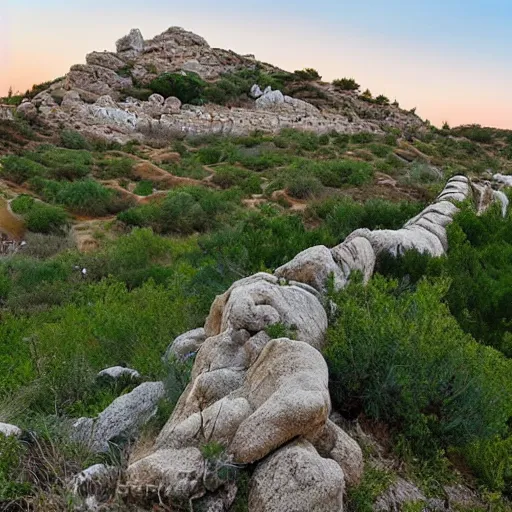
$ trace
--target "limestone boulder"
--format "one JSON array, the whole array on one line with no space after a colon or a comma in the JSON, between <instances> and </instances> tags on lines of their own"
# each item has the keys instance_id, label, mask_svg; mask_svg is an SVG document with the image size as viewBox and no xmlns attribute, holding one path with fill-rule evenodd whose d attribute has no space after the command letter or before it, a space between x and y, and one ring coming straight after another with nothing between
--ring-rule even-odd
<instances>
[{"instance_id":1,"label":"limestone boulder","mask_svg":"<svg viewBox=\"0 0 512 512\"><path fill-rule=\"evenodd\" d=\"M105 499L114 494L119 473L118 468L101 464L95 464L76 475L69 481L68 486L72 494L76 496L88 499L89 504L94 500L97 503Z\"/></svg>"},{"instance_id":2,"label":"limestone boulder","mask_svg":"<svg viewBox=\"0 0 512 512\"><path fill-rule=\"evenodd\" d=\"M248 371L243 387L238 391L238 395L246 397L254 412L241 423L228 449L237 463L251 463L261 459L290 440L322 428L329 416L331 407L328 386L328 370L325 361L319 352L306 343L284 338L270 341L264 348L257 360Z\"/></svg>"},{"instance_id":3,"label":"limestone boulder","mask_svg":"<svg viewBox=\"0 0 512 512\"><path fill-rule=\"evenodd\" d=\"M116 399L96 418L82 418L75 422L72 428L72 438L77 441L88 445L91 450L97 452L107 452L111 443L123 442L137 435L139 430L157 411L158 403L165 395L164 385L160 382L142 383L131 392Z\"/></svg>"},{"instance_id":4,"label":"limestone boulder","mask_svg":"<svg viewBox=\"0 0 512 512\"><path fill-rule=\"evenodd\" d=\"M323 428L312 435L308 439L315 447L321 456L332 459L337 462L342 469L344 474L347 486L354 486L359 484L363 475L364 463L362 451L357 442L353 439L342 429L329 419Z\"/></svg>"},{"instance_id":5,"label":"limestone boulder","mask_svg":"<svg viewBox=\"0 0 512 512\"><path fill-rule=\"evenodd\" d=\"M493 190L493 193L494 201L499 202L501 205L502 217L506 217L508 210L509 204L509 200L506 194L505 194L501 191Z\"/></svg>"},{"instance_id":6,"label":"limestone boulder","mask_svg":"<svg viewBox=\"0 0 512 512\"><path fill-rule=\"evenodd\" d=\"M259 85L255 84L251 87L250 92L250 94L252 98L256 99L262 96L263 94Z\"/></svg>"},{"instance_id":7,"label":"limestone boulder","mask_svg":"<svg viewBox=\"0 0 512 512\"><path fill-rule=\"evenodd\" d=\"M493 180L497 183L508 187L512 187L512 175L506 175L499 173L497 173L493 175Z\"/></svg>"},{"instance_id":8,"label":"limestone boulder","mask_svg":"<svg viewBox=\"0 0 512 512\"><path fill-rule=\"evenodd\" d=\"M106 68L116 72L122 69L127 65L125 61L119 58L116 54L110 52L104 51L106 52L93 52L86 55L86 64L93 66L98 66Z\"/></svg>"},{"instance_id":9,"label":"limestone boulder","mask_svg":"<svg viewBox=\"0 0 512 512\"><path fill-rule=\"evenodd\" d=\"M347 280L353 271L358 271L362 273L364 282L368 282L374 271L376 260L375 252L371 244L366 238L360 237L355 237L350 240L346 241L331 249L331 253L334 260L341 270Z\"/></svg>"},{"instance_id":10,"label":"limestone boulder","mask_svg":"<svg viewBox=\"0 0 512 512\"><path fill-rule=\"evenodd\" d=\"M174 97L170 97L165 100L162 112L164 114L175 114L179 113L182 105L180 100L178 98Z\"/></svg>"},{"instance_id":11,"label":"limestone boulder","mask_svg":"<svg viewBox=\"0 0 512 512\"><path fill-rule=\"evenodd\" d=\"M268 109L273 109L285 103L285 98L281 91L278 90L274 91L265 89L263 95L256 99L256 108L265 110Z\"/></svg>"},{"instance_id":12,"label":"limestone boulder","mask_svg":"<svg viewBox=\"0 0 512 512\"><path fill-rule=\"evenodd\" d=\"M31 121L37 118L38 112L36 106L32 102L28 101L22 103L17 107L16 112L25 119Z\"/></svg>"},{"instance_id":13,"label":"limestone boulder","mask_svg":"<svg viewBox=\"0 0 512 512\"><path fill-rule=\"evenodd\" d=\"M295 282L283 283L275 276L264 273L260 273L237 282L224 294L217 297L212 306L205 324L205 330L207 337L214 336L229 329L238 330L245 330L255 334L271 325L280 323L294 331L297 340L305 341L318 349L322 348L327 327L327 316L315 289L307 285Z\"/></svg>"},{"instance_id":14,"label":"limestone boulder","mask_svg":"<svg viewBox=\"0 0 512 512\"><path fill-rule=\"evenodd\" d=\"M114 381L122 379L135 380L139 380L141 377L140 373L136 370L125 367L119 366L115 366L103 370L98 373L97 377L101 379L105 379Z\"/></svg>"},{"instance_id":15,"label":"limestone boulder","mask_svg":"<svg viewBox=\"0 0 512 512\"><path fill-rule=\"evenodd\" d=\"M342 512L343 505L344 477L341 468L333 460L322 458L308 441L297 441L280 449L271 455L257 467L251 481L248 512Z\"/></svg>"},{"instance_id":16,"label":"limestone boulder","mask_svg":"<svg viewBox=\"0 0 512 512\"><path fill-rule=\"evenodd\" d=\"M128 34L119 39L116 43L116 47L117 53L122 55L125 58L134 58L141 54L144 48L144 40L142 35L139 29L132 29Z\"/></svg>"}]
</instances>

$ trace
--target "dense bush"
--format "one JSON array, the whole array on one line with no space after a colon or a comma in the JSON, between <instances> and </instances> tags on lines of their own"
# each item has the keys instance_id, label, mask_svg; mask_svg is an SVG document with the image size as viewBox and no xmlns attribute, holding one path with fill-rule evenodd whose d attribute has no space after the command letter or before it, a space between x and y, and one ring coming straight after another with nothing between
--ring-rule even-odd
<instances>
[{"instance_id":1,"label":"dense bush","mask_svg":"<svg viewBox=\"0 0 512 512\"><path fill-rule=\"evenodd\" d=\"M1 162L2 166L1 173L4 178L18 184L23 183L33 177L44 175L46 171L45 167L38 163L33 161L29 158L11 155L2 158Z\"/></svg>"},{"instance_id":2,"label":"dense bush","mask_svg":"<svg viewBox=\"0 0 512 512\"><path fill-rule=\"evenodd\" d=\"M342 90L349 91L357 91L360 89L360 85L352 78L343 78L341 79L336 79L332 81L332 84L336 87Z\"/></svg>"},{"instance_id":3,"label":"dense bush","mask_svg":"<svg viewBox=\"0 0 512 512\"><path fill-rule=\"evenodd\" d=\"M197 187L186 187L169 192L161 202L155 202L133 208L121 213L117 218L128 225L143 227L150 227L160 233L190 234L196 231L205 231L217 224L220 215L232 209L239 198L237 194L230 191L223 193Z\"/></svg>"},{"instance_id":4,"label":"dense bush","mask_svg":"<svg viewBox=\"0 0 512 512\"><path fill-rule=\"evenodd\" d=\"M223 165L225 166L216 167L215 172L211 181L222 188L226 189L237 186L246 194L257 194L261 193L261 178L253 172L251 172L239 167Z\"/></svg>"},{"instance_id":5,"label":"dense bush","mask_svg":"<svg viewBox=\"0 0 512 512\"><path fill-rule=\"evenodd\" d=\"M44 203L35 200L29 196L21 195L11 202L12 210L16 213L23 215L27 228L32 232L45 234L56 233L61 233L68 223L68 217L66 213L62 208L48 205Z\"/></svg>"},{"instance_id":6,"label":"dense bush","mask_svg":"<svg viewBox=\"0 0 512 512\"><path fill-rule=\"evenodd\" d=\"M153 192L153 183L150 181L143 181L145 180L138 182L134 190L133 191L134 194L141 196L147 196L152 194Z\"/></svg>"},{"instance_id":7,"label":"dense bush","mask_svg":"<svg viewBox=\"0 0 512 512\"><path fill-rule=\"evenodd\" d=\"M300 79L302 80L309 81L313 81L320 80L321 76L319 75L318 71L312 68L306 68L302 70L298 70L294 71L294 75Z\"/></svg>"},{"instance_id":8,"label":"dense bush","mask_svg":"<svg viewBox=\"0 0 512 512\"><path fill-rule=\"evenodd\" d=\"M362 412L373 418L383 420L404 434L417 452L426 455L440 447L456 446L464 447L478 439L487 439L508 433L507 423L512 415L512 382L510 378L511 363L497 351L479 344L462 331L443 302L449 287L443 280L434 284L424 281L412 292L403 289L395 282L376 276L368 286L353 284L335 296L341 315L329 333L329 344L325 354L329 364L331 379L331 396L338 409L352 416Z\"/></svg>"},{"instance_id":9,"label":"dense bush","mask_svg":"<svg viewBox=\"0 0 512 512\"><path fill-rule=\"evenodd\" d=\"M115 158L108 157L101 160L97 163L99 168L95 175L102 179L113 179L120 178L133 179L133 171L134 161L130 158L127 157Z\"/></svg>"},{"instance_id":10,"label":"dense bush","mask_svg":"<svg viewBox=\"0 0 512 512\"><path fill-rule=\"evenodd\" d=\"M320 180L313 176L303 175L297 175L287 181L286 192L292 197L299 199L310 199L319 196L324 188Z\"/></svg>"},{"instance_id":11,"label":"dense bush","mask_svg":"<svg viewBox=\"0 0 512 512\"><path fill-rule=\"evenodd\" d=\"M90 145L86 139L78 132L71 130L62 130L60 137L62 146L69 149L80 150L85 150L90 149Z\"/></svg>"},{"instance_id":12,"label":"dense bush","mask_svg":"<svg viewBox=\"0 0 512 512\"><path fill-rule=\"evenodd\" d=\"M183 103L187 104L199 102L202 99L206 84L196 73L189 72L185 74L175 73L164 73L149 83L149 87L153 92L162 95L165 99L172 96L178 98Z\"/></svg>"}]
</instances>

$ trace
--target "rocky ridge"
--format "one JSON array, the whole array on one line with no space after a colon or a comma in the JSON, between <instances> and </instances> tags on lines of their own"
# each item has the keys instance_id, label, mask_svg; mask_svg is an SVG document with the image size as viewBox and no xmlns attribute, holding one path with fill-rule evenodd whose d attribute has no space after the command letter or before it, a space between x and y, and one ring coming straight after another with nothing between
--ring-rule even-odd
<instances>
[{"instance_id":1,"label":"rocky ridge","mask_svg":"<svg viewBox=\"0 0 512 512\"><path fill-rule=\"evenodd\" d=\"M399 230L357 230L333 250L322 246L309 248L273 274L259 273L235 283L214 301L203 330L195 330L178 338L170 351L178 357L186 357L197 350L191 380L167 424L158 437L150 453L130 462L125 481L117 490L127 502L142 505L153 502L186 504L196 500L206 500L216 506L207 510L228 510L235 495L232 482L223 477L219 469L253 464L255 468L250 487L249 510L271 512L284 510L329 512L343 510L344 487L358 484L363 472L363 456L358 444L330 419L331 403L328 388L328 370L321 353L331 308L324 295L325 278L333 274L336 288L344 287L355 270L361 271L367 280L371 277L376 260L384 252L398 255L411 248L438 257L446 251L446 227L458 210L456 203L471 198L482 212L495 200L488 183L474 185L464 175L451 178L437 200ZM274 324L281 324L292 332L288 338L271 339L265 329ZM205 456L204 446L222 447L215 461Z\"/></svg>"},{"instance_id":2,"label":"rocky ridge","mask_svg":"<svg viewBox=\"0 0 512 512\"><path fill-rule=\"evenodd\" d=\"M211 48L203 38L177 27L173 27L150 40L144 40L139 30L135 29L116 43L117 52L94 52L86 55L86 63L72 66L67 76L30 100L24 99L17 112L31 121L37 119L44 124L77 129L93 136L121 142L151 138L168 138L176 133L195 134L215 133L245 135L257 129L273 133L287 127L324 133L331 131L346 133L370 132L379 133L385 128L411 129L423 127L423 123L417 116L391 105L386 106L372 105L360 100L354 93L337 91L332 85L313 83L305 88L321 99L317 102L304 94L304 87L297 87L297 97L286 96L279 91L266 90L262 92L256 83L252 90L261 93L248 100L242 109L212 104L201 106L182 105L176 98L164 98L158 95L151 96L147 102L128 97L122 102L123 93L136 86L147 86L153 79L166 72L180 73L193 72L205 80L214 81L224 74L259 67L269 72L281 72L278 68L258 62L251 56L242 56L230 51Z\"/></svg>"}]
</instances>

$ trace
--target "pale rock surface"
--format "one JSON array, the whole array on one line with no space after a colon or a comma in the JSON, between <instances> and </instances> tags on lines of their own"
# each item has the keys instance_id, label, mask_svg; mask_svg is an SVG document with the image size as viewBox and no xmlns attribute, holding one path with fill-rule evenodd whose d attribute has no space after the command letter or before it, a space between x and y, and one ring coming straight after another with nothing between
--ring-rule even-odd
<instances>
[{"instance_id":1,"label":"pale rock surface","mask_svg":"<svg viewBox=\"0 0 512 512\"><path fill-rule=\"evenodd\" d=\"M213 336L229 329L239 330L243 329L256 333L273 324L281 323L295 330L297 339L307 342L318 349L323 346L325 332L327 328L327 316L323 307L316 295L316 290L306 285L293 282L281 285L277 277L261 273L237 282L224 294L215 299L205 325L205 332L208 337Z\"/></svg>"},{"instance_id":2,"label":"pale rock surface","mask_svg":"<svg viewBox=\"0 0 512 512\"><path fill-rule=\"evenodd\" d=\"M376 512L400 512L406 504L417 503L426 503L427 499L423 493L412 483L404 479L399 477L396 482L391 485L377 500L373 509Z\"/></svg>"},{"instance_id":3,"label":"pale rock surface","mask_svg":"<svg viewBox=\"0 0 512 512\"><path fill-rule=\"evenodd\" d=\"M10 106L6 105L0 105L0 120L2 121L6 120L7 121L11 121L14 119L13 112L16 110Z\"/></svg>"},{"instance_id":4,"label":"pale rock surface","mask_svg":"<svg viewBox=\"0 0 512 512\"><path fill-rule=\"evenodd\" d=\"M3 435L7 437L13 436L14 437L20 437L22 433L22 430L18 427L14 425L5 423L0 423L0 435Z\"/></svg>"},{"instance_id":5,"label":"pale rock surface","mask_svg":"<svg viewBox=\"0 0 512 512\"><path fill-rule=\"evenodd\" d=\"M494 200L500 202L502 211L502 217L506 217L509 205L509 200L506 194L505 194L501 191L495 191L494 189L493 194Z\"/></svg>"},{"instance_id":6,"label":"pale rock surface","mask_svg":"<svg viewBox=\"0 0 512 512\"><path fill-rule=\"evenodd\" d=\"M33 120L37 118L38 114L37 108L35 107L33 103L29 102L25 102L20 104L17 108L17 113L27 120Z\"/></svg>"},{"instance_id":7,"label":"pale rock surface","mask_svg":"<svg viewBox=\"0 0 512 512\"><path fill-rule=\"evenodd\" d=\"M348 277L334 260L331 250L324 246L314 246L303 251L296 256L291 261L276 269L274 273L277 277L300 282L308 284L320 292L325 292L328 279L332 276L335 288L340 289L346 285Z\"/></svg>"},{"instance_id":8,"label":"pale rock surface","mask_svg":"<svg viewBox=\"0 0 512 512\"><path fill-rule=\"evenodd\" d=\"M346 241L331 249L331 252L334 260L341 269L347 280L353 271L358 271L362 273L364 282L368 282L373 274L376 261L376 257L375 252L371 244L366 238L360 237L355 237L350 240Z\"/></svg>"},{"instance_id":9,"label":"pale rock surface","mask_svg":"<svg viewBox=\"0 0 512 512\"><path fill-rule=\"evenodd\" d=\"M102 412L95 419L89 418L81 418L74 423L72 436L74 440L88 445L94 452L104 452L108 450L110 442L115 442L120 439L129 438L136 435L138 431L156 412L159 400L165 396L164 384L160 382L142 383L131 392L117 398Z\"/></svg>"},{"instance_id":10,"label":"pale rock surface","mask_svg":"<svg viewBox=\"0 0 512 512\"><path fill-rule=\"evenodd\" d=\"M354 486L359 484L363 475L364 463L362 451L357 442L332 421L328 420L323 429L317 432L308 439L315 447L321 456L332 459L338 463L342 469L345 476L345 481L348 487Z\"/></svg>"},{"instance_id":11,"label":"pale rock surface","mask_svg":"<svg viewBox=\"0 0 512 512\"><path fill-rule=\"evenodd\" d=\"M93 497L98 501L106 498L115 491L116 483L120 472L117 468L103 464L95 464L76 475L71 479L68 485L71 491L75 496L79 496L84 498Z\"/></svg>"},{"instance_id":12,"label":"pale rock surface","mask_svg":"<svg viewBox=\"0 0 512 512\"><path fill-rule=\"evenodd\" d=\"M180 359L186 358L189 355L197 352L206 339L206 334L204 328L198 328L181 335L176 338L168 348L163 359L167 361L173 357Z\"/></svg>"},{"instance_id":13,"label":"pale rock surface","mask_svg":"<svg viewBox=\"0 0 512 512\"><path fill-rule=\"evenodd\" d=\"M258 466L252 478L249 497L249 512L343 512L343 502L344 480L342 470L334 461L322 458L310 443L304 440L294 442L280 449L271 455Z\"/></svg>"},{"instance_id":14,"label":"pale rock surface","mask_svg":"<svg viewBox=\"0 0 512 512\"><path fill-rule=\"evenodd\" d=\"M259 109L272 109L285 103L285 98L281 91L275 90L277 91L268 91L266 89L262 96L259 97L256 101L256 107Z\"/></svg>"},{"instance_id":15,"label":"pale rock surface","mask_svg":"<svg viewBox=\"0 0 512 512\"><path fill-rule=\"evenodd\" d=\"M259 85L258 84L254 84L251 88L250 90L250 94L252 98L256 99L262 96L263 94Z\"/></svg>"},{"instance_id":16,"label":"pale rock surface","mask_svg":"<svg viewBox=\"0 0 512 512\"><path fill-rule=\"evenodd\" d=\"M205 470L205 462L199 449L191 447L178 450L167 449L157 451L147 457L139 460L129 466L126 476L127 485L126 490L131 496L147 499L146 493L153 491L157 501L163 498L170 502L177 500L188 504L190 499L201 497L206 493L203 483L203 478ZM120 487L121 494L124 490Z\"/></svg>"},{"instance_id":17,"label":"pale rock surface","mask_svg":"<svg viewBox=\"0 0 512 512\"><path fill-rule=\"evenodd\" d=\"M103 370L98 373L97 378L106 378L114 380L118 380L122 378L127 378L137 380L141 378L140 373L136 370L125 367L119 366L115 366Z\"/></svg>"},{"instance_id":18,"label":"pale rock surface","mask_svg":"<svg viewBox=\"0 0 512 512\"><path fill-rule=\"evenodd\" d=\"M506 175L499 173L493 175L493 180L499 184L504 185L508 187L512 187L512 175Z\"/></svg>"},{"instance_id":19,"label":"pale rock surface","mask_svg":"<svg viewBox=\"0 0 512 512\"><path fill-rule=\"evenodd\" d=\"M144 47L144 40L142 35L139 29L132 29L129 34L119 39L116 43L116 49L118 54L125 55L130 58L133 58L137 56L143 51Z\"/></svg>"},{"instance_id":20,"label":"pale rock surface","mask_svg":"<svg viewBox=\"0 0 512 512\"><path fill-rule=\"evenodd\" d=\"M86 64L93 66L100 66L117 72L125 67L127 63L121 59L115 54L110 52L104 51L106 52L93 52L86 55Z\"/></svg>"}]
</instances>

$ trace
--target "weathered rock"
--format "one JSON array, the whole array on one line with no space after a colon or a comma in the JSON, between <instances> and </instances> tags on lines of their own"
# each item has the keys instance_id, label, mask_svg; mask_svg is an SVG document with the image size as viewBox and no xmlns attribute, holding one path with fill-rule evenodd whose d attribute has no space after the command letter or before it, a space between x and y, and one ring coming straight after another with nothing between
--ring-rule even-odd
<instances>
[{"instance_id":1,"label":"weathered rock","mask_svg":"<svg viewBox=\"0 0 512 512\"><path fill-rule=\"evenodd\" d=\"M3 435L7 437L13 436L14 437L20 437L22 433L22 430L18 427L14 425L5 423L0 423L0 435Z\"/></svg>"},{"instance_id":2,"label":"weathered rock","mask_svg":"<svg viewBox=\"0 0 512 512\"><path fill-rule=\"evenodd\" d=\"M507 196L501 191L493 191L493 196L495 201L499 201L501 205L502 213L503 217L506 217L509 205L509 200Z\"/></svg>"},{"instance_id":3,"label":"weathered rock","mask_svg":"<svg viewBox=\"0 0 512 512\"><path fill-rule=\"evenodd\" d=\"M377 500L373 509L376 512L401 512L406 504L426 503L427 499L423 493L412 483L399 477L396 482L391 485Z\"/></svg>"},{"instance_id":4,"label":"weathered rock","mask_svg":"<svg viewBox=\"0 0 512 512\"><path fill-rule=\"evenodd\" d=\"M139 55L143 51L144 47L144 40L142 35L139 29L132 29L128 35L124 36L116 42L116 47L117 53L133 58Z\"/></svg>"},{"instance_id":5,"label":"weathered rock","mask_svg":"<svg viewBox=\"0 0 512 512\"><path fill-rule=\"evenodd\" d=\"M364 464L362 451L357 442L353 439L336 424L328 420L323 428L308 439L315 447L321 456L332 459L338 463L342 469L344 474L347 486L354 486L359 484L363 474Z\"/></svg>"},{"instance_id":6,"label":"weathered rock","mask_svg":"<svg viewBox=\"0 0 512 512\"><path fill-rule=\"evenodd\" d=\"M115 366L103 370L98 373L97 378L105 378L114 380L118 380L124 378L132 379L133 380L137 380L141 378L141 376L139 372L133 369L128 368L119 366Z\"/></svg>"},{"instance_id":7,"label":"weathered rock","mask_svg":"<svg viewBox=\"0 0 512 512\"><path fill-rule=\"evenodd\" d=\"M119 58L116 54L109 52L93 52L87 55L86 56L86 64L93 66L100 66L117 72L122 69L127 65L125 61Z\"/></svg>"},{"instance_id":8,"label":"weathered rock","mask_svg":"<svg viewBox=\"0 0 512 512\"><path fill-rule=\"evenodd\" d=\"M312 445L306 441L297 441L282 448L270 456L258 466L252 478L249 497L249 512L342 512L343 508L342 502L344 487L343 472L334 461L320 457Z\"/></svg>"},{"instance_id":9,"label":"weathered rock","mask_svg":"<svg viewBox=\"0 0 512 512\"><path fill-rule=\"evenodd\" d=\"M129 493L130 498L147 500L147 493L153 492L158 503L159 499L169 503L173 501L180 501L187 503L192 499L200 497L206 493L203 483L203 478L205 470L205 462L198 448L185 448L180 450L160 450L130 465L126 475L126 485L119 488L121 493Z\"/></svg>"},{"instance_id":10,"label":"weathered rock","mask_svg":"<svg viewBox=\"0 0 512 512\"><path fill-rule=\"evenodd\" d=\"M493 180L498 183L502 185L504 185L508 187L512 187L512 175L506 175L499 173L497 173L493 175Z\"/></svg>"},{"instance_id":11,"label":"weathered rock","mask_svg":"<svg viewBox=\"0 0 512 512\"><path fill-rule=\"evenodd\" d=\"M259 85L255 84L251 87L250 92L250 94L252 98L256 99L262 96L263 94Z\"/></svg>"},{"instance_id":12,"label":"weathered rock","mask_svg":"<svg viewBox=\"0 0 512 512\"><path fill-rule=\"evenodd\" d=\"M162 114L176 114L180 112L181 106L181 102L178 98L172 97L170 97L166 99L164 103L164 107L162 111Z\"/></svg>"},{"instance_id":13,"label":"weathered rock","mask_svg":"<svg viewBox=\"0 0 512 512\"><path fill-rule=\"evenodd\" d=\"M270 91L265 90L262 96L259 97L256 101L256 107L260 109L272 109L285 103L285 98L281 91L274 91L270 90Z\"/></svg>"},{"instance_id":14,"label":"weathered rock","mask_svg":"<svg viewBox=\"0 0 512 512\"><path fill-rule=\"evenodd\" d=\"M181 359L185 358L189 355L197 352L206 339L206 336L204 328L198 328L181 335L174 340L165 353L164 360L167 361L172 357L176 357L177 359Z\"/></svg>"},{"instance_id":15,"label":"weathered rock","mask_svg":"<svg viewBox=\"0 0 512 512\"><path fill-rule=\"evenodd\" d=\"M96 464L86 469L73 477L69 483L69 488L73 494L84 498L91 497L95 497L97 501L101 501L114 493L115 491L119 470L114 467L101 464Z\"/></svg>"},{"instance_id":16,"label":"weathered rock","mask_svg":"<svg viewBox=\"0 0 512 512\"><path fill-rule=\"evenodd\" d=\"M364 282L367 282L373 274L376 261L376 257L375 252L370 242L366 239L362 237L355 237L350 240L344 242L333 248L331 252L334 260L341 269L347 280L353 271L358 271L362 273Z\"/></svg>"},{"instance_id":17,"label":"weathered rock","mask_svg":"<svg viewBox=\"0 0 512 512\"><path fill-rule=\"evenodd\" d=\"M95 419L87 418L80 418L73 426L72 438L78 441L88 445L92 451L103 452L109 450L109 444L128 439L136 435L138 431L156 412L159 400L164 397L165 391L163 383L159 382L141 384L131 392L116 399Z\"/></svg>"},{"instance_id":18,"label":"weathered rock","mask_svg":"<svg viewBox=\"0 0 512 512\"><path fill-rule=\"evenodd\" d=\"M261 459L291 439L317 430L325 424L330 413L330 399L328 389L328 373L327 366L321 354L306 343L292 341L284 338L271 341L265 346L258 359L250 368L239 394L246 397L255 412L241 423L228 449L236 462L251 463Z\"/></svg>"},{"instance_id":19,"label":"weathered rock","mask_svg":"<svg viewBox=\"0 0 512 512\"><path fill-rule=\"evenodd\" d=\"M32 102L25 102L20 104L17 108L17 113L27 120L33 120L37 118L38 114L37 108L35 106Z\"/></svg>"},{"instance_id":20,"label":"weathered rock","mask_svg":"<svg viewBox=\"0 0 512 512\"><path fill-rule=\"evenodd\" d=\"M409 221L401 230L379 230L371 231L367 229L361 229L354 231L345 241L349 242L358 237L366 238L371 244L377 256L386 251L394 256L402 255L409 250L415 250L421 253L429 254L434 257L439 257L447 251L447 237L445 228L451 221L458 209L451 201L459 202L469 197L470 191L469 180L463 176L455 176L449 180L444 190L438 197L437 201L425 209L417 216Z\"/></svg>"},{"instance_id":21,"label":"weathered rock","mask_svg":"<svg viewBox=\"0 0 512 512\"><path fill-rule=\"evenodd\" d=\"M14 118L13 112L15 111L15 108L10 106L11 105L0 105L0 120L4 121L6 120L11 122Z\"/></svg>"},{"instance_id":22,"label":"weathered rock","mask_svg":"<svg viewBox=\"0 0 512 512\"><path fill-rule=\"evenodd\" d=\"M224 294L215 299L205 325L205 332L208 337L216 335L228 329L243 330L256 333L273 324L280 323L296 331L296 339L305 341L318 349L323 346L325 332L327 328L327 316L323 307L311 287L295 283L280 285L278 278L269 274L259 273L254 276L238 281Z\"/></svg>"},{"instance_id":23,"label":"weathered rock","mask_svg":"<svg viewBox=\"0 0 512 512\"><path fill-rule=\"evenodd\" d=\"M298 254L294 259L275 270L274 274L280 278L297 281L308 284L320 292L324 292L328 281L332 276L335 288L340 289L346 285L348 275L345 275L342 269L335 261L331 250L324 246L316 246L307 249Z\"/></svg>"}]
</instances>

